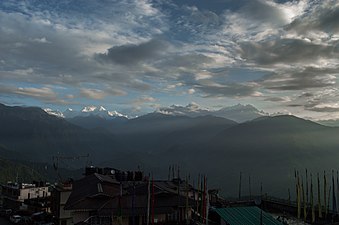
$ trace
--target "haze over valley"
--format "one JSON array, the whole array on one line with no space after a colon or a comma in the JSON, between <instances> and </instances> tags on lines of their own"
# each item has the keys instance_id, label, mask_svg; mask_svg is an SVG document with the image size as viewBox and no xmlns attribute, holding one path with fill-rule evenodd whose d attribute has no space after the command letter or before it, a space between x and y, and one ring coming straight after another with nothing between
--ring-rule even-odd
<instances>
[{"instance_id":1,"label":"haze over valley","mask_svg":"<svg viewBox=\"0 0 339 225\"><path fill-rule=\"evenodd\" d=\"M210 0L206 1L184 0L123 0L115 1L29 0L25 1L7 0L0 3L0 181L46 179L55 182L57 176L53 168L53 156L76 157L72 160L59 163L64 177L82 177L81 170L85 165L104 166L130 170L139 168L158 177L167 178L169 167L179 167L183 177L189 174L192 178L205 173L211 187L219 189L223 195L233 197L238 194L239 173L244 177L243 194L247 195L247 181L251 176L253 193L259 193L261 182L265 191L271 195L286 198L288 188L294 190L294 170L307 171L314 174L339 170L339 28L339 2L335 0ZM87 160L75 158L90 155Z\"/></svg>"},{"instance_id":2,"label":"haze over valley","mask_svg":"<svg viewBox=\"0 0 339 225\"><path fill-rule=\"evenodd\" d=\"M108 118L101 115L83 115L65 119L54 115L50 115L40 108L30 107L13 107L1 105L0 110L0 121L3 125L0 130L2 158L12 161L38 162L52 168L52 157L58 155L76 155L90 154L90 162L79 161L64 164L70 171L85 166L86 162L101 166L112 166L124 169L140 167L146 171L151 171L159 177L167 177L169 165L179 165L183 174L190 173L192 177L204 172L209 177L210 185L223 189L222 194L229 196L237 194L237 187L240 171L245 176L252 176L254 191L262 181L268 193L286 198L287 188L293 188L294 180L294 169L304 170L306 168L314 172L329 171L337 165L339 139L337 137L339 128L325 126L314 122L289 115L269 116L263 116L259 114L254 119L238 123L232 120L212 115L198 115L194 116L180 115L171 115L155 112L131 119L121 116ZM260 113L252 107L238 105L239 113L232 112L242 117L245 108ZM53 181L53 171L49 175Z\"/></svg>"}]
</instances>

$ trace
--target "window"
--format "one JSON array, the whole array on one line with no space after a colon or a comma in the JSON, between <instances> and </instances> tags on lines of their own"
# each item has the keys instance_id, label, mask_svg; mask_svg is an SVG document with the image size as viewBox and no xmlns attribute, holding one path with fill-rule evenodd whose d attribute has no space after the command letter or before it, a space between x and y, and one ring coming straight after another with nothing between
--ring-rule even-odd
<instances>
[{"instance_id":1,"label":"window","mask_svg":"<svg viewBox=\"0 0 339 225\"><path fill-rule=\"evenodd\" d=\"M98 192L101 193L103 192L103 189L101 183L97 183Z\"/></svg>"}]
</instances>

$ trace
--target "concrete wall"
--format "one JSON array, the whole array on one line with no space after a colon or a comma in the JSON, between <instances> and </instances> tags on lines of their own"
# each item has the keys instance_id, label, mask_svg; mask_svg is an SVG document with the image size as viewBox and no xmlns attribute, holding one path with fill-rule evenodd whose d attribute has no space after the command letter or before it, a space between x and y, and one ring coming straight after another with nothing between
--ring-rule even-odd
<instances>
[{"instance_id":1,"label":"concrete wall","mask_svg":"<svg viewBox=\"0 0 339 225\"><path fill-rule=\"evenodd\" d=\"M51 192L49 192L48 187L34 187L36 188L32 188L20 189L20 197L19 195L18 200L22 201L26 199L38 198L46 197L51 195Z\"/></svg>"}]
</instances>

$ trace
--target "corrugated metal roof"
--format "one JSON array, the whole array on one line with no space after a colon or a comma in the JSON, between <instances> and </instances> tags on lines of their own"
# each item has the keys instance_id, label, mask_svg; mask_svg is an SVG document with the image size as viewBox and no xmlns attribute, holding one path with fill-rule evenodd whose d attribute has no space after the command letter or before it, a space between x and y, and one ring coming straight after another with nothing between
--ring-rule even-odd
<instances>
[{"instance_id":1,"label":"corrugated metal roof","mask_svg":"<svg viewBox=\"0 0 339 225\"><path fill-rule=\"evenodd\" d=\"M223 208L219 208L215 209L215 210L226 223L226 224L233 225L261 225L260 222L261 212L260 208L253 206L251 207L237 207ZM270 214L263 211L262 212L262 217L263 225L283 225L282 223L273 218Z\"/></svg>"}]
</instances>

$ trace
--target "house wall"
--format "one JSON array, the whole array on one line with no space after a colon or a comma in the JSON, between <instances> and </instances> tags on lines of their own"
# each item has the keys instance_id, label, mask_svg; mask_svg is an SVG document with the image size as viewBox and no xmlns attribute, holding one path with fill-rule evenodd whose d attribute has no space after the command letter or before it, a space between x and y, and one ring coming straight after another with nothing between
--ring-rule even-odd
<instances>
[{"instance_id":1,"label":"house wall","mask_svg":"<svg viewBox=\"0 0 339 225\"><path fill-rule=\"evenodd\" d=\"M73 224L77 224L75 223L81 222L85 220L90 217L90 212L89 212L73 211L71 214L71 215L73 218Z\"/></svg>"},{"instance_id":2,"label":"house wall","mask_svg":"<svg viewBox=\"0 0 339 225\"><path fill-rule=\"evenodd\" d=\"M67 191L64 191L60 192L60 196L59 211L59 225L71 225L73 224L72 211L70 210L65 210L64 207L71 193L71 190Z\"/></svg>"},{"instance_id":3,"label":"house wall","mask_svg":"<svg viewBox=\"0 0 339 225\"><path fill-rule=\"evenodd\" d=\"M71 191L66 191L68 192L61 192L60 195L60 209L59 216L60 214L60 219L69 218L73 217L72 216L71 213L73 212L69 210L65 210L64 207L71 193Z\"/></svg>"},{"instance_id":4,"label":"house wall","mask_svg":"<svg viewBox=\"0 0 339 225\"><path fill-rule=\"evenodd\" d=\"M50 196L51 194L48 189L48 187L34 187L36 188L32 188L20 189L20 195L18 196L18 200L21 201L26 200L24 199L40 198Z\"/></svg>"}]
</instances>

